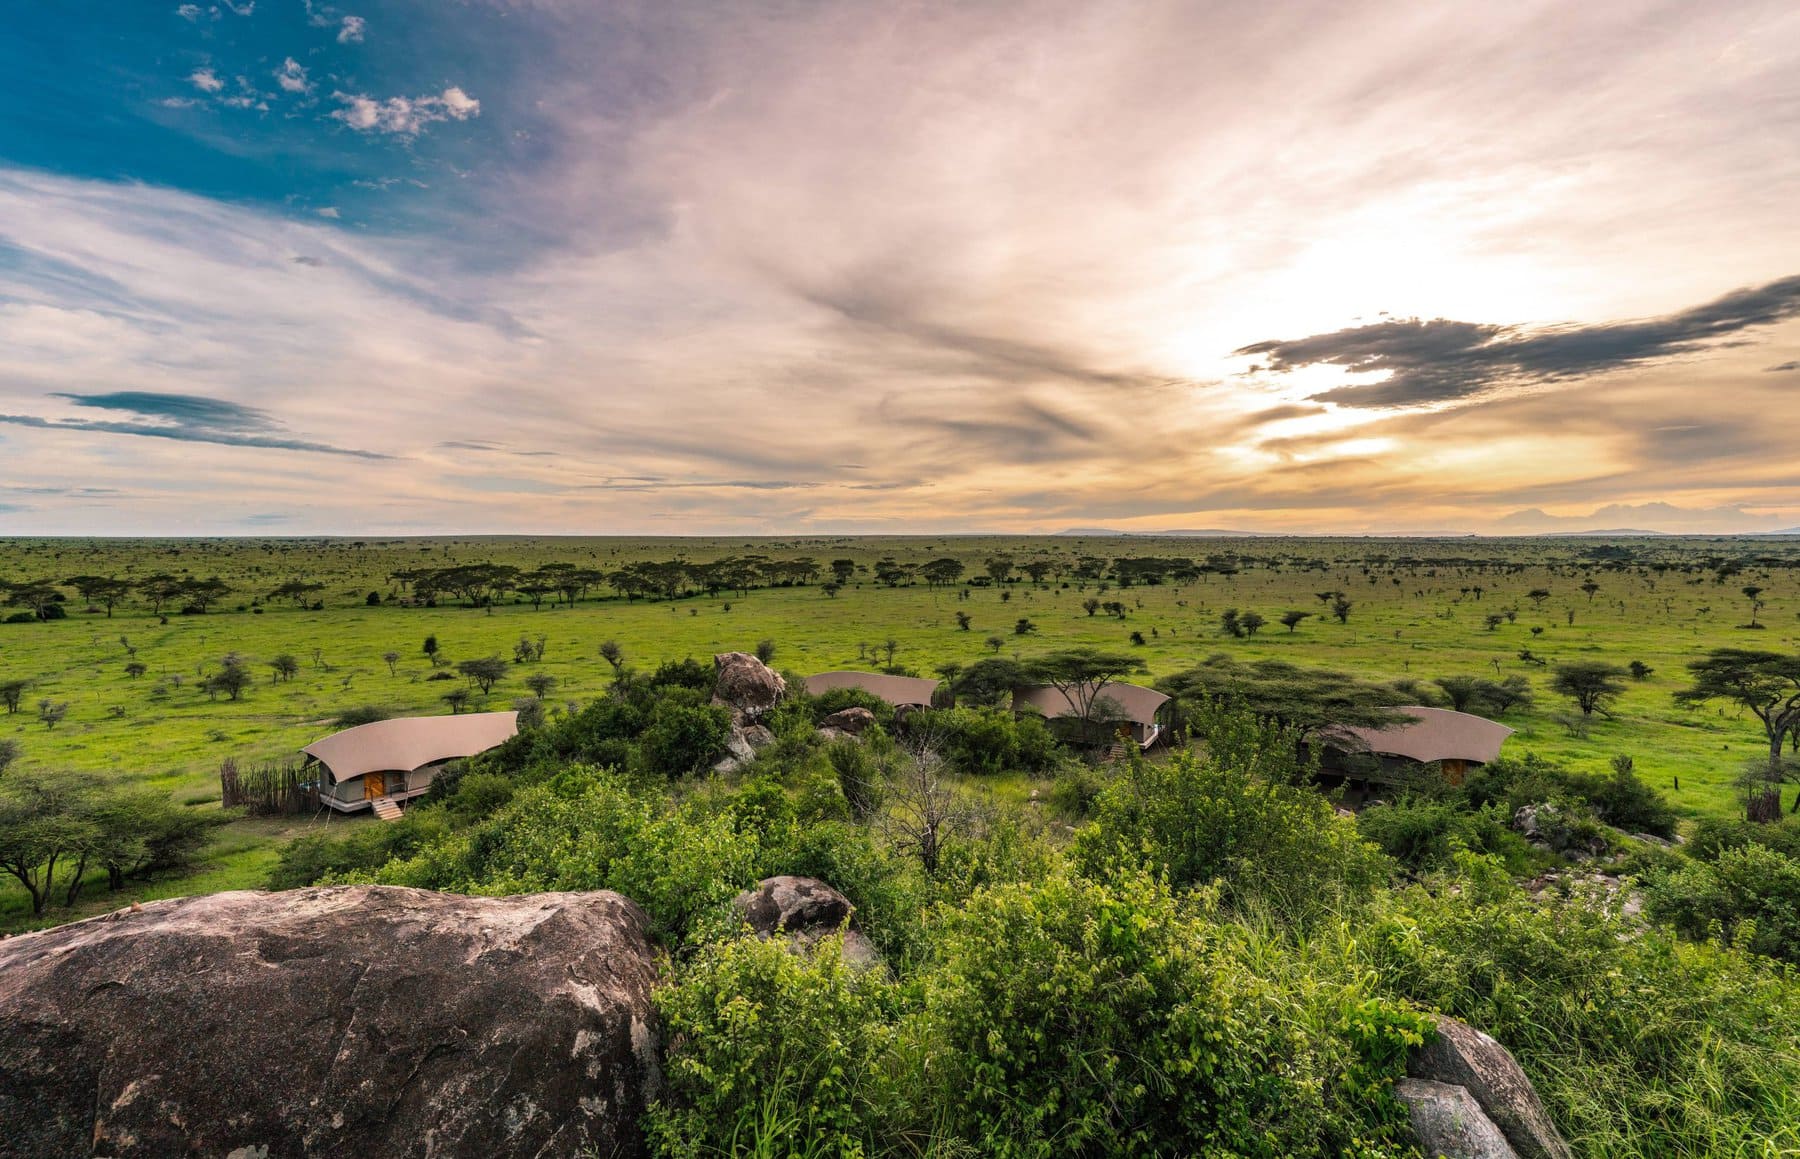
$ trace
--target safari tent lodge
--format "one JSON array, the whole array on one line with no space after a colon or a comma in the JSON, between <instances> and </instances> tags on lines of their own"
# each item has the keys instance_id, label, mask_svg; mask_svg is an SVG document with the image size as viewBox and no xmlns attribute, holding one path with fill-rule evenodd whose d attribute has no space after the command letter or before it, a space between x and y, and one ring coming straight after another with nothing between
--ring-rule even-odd
<instances>
[{"instance_id":1,"label":"safari tent lodge","mask_svg":"<svg viewBox=\"0 0 1800 1159\"><path fill-rule=\"evenodd\" d=\"M853 671L835 671L807 677L806 691L813 696L845 688L859 689L884 701L895 708L930 708L941 682L930 679Z\"/></svg>"},{"instance_id":2,"label":"safari tent lodge","mask_svg":"<svg viewBox=\"0 0 1800 1159\"><path fill-rule=\"evenodd\" d=\"M1406 706L1395 709L1408 719L1383 727L1337 726L1322 736L1321 773L1354 781L1391 783L1405 779L1420 767L1435 764L1451 784L1461 784L1470 769L1496 760L1503 742L1515 730L1474 714L1421 706Z\"/></svg>"},{"instance_id":3,"label":"safari tent lodge","mask_svg":"<svg viewBox=\"0 0 1800 1159\"><path fill-rule=\"evenodd\" d=\"M1108 726L1111 734L1126 733L1143 751L1151 748L1163 735L1165 723L1164 710L1172 698L1153 689L1122 682L1110 682L1101 686L1094 695L1086 685L1066 690L1053 685L1038 685L1016 689L1013 694L1014 712L1035 711L1050 721L1082 717L1082 704L1087 703L1092 721Z\"/></svg>"},{"instance_id":4,"label":"safari tent lodge","mask_svg":"<svg viewBox=\"0 0 1800 1159\"><path fill-rule=\"evenodd\" d=\"M399 803L423 794L446 763L492 749L517 733L517 712L500 711L442 716L399 718L363 724L328 736L302 748L310 763L321 765L320 803L340 812L355 812L373 808L380 816L398 815Z\"/></svg>"}]
</instances>

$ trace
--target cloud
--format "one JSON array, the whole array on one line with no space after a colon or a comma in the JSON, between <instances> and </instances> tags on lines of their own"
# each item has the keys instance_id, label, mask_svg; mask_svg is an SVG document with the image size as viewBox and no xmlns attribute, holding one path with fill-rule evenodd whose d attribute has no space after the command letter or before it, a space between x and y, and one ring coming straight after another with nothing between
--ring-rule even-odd
<instances>
[{"instance_id":1,"label":"cloud","mask_svg":"<svg viewBox=\"0 0 1800 1159\"><path fill-rule=\"evenodd\" d=\"M352 129L362 132L375 132L416 137L427 125L448 120L465 121L480 114L480 101L470 97L459 87L451 86L438 95L412 98L394 97L381 100L362 94L333 92L333 98L345 106L329 115Z\"/></svg>"},{"instance_id":2,"label":"cloud","mask_svg":"<svg viewBox=\"0 0 1800 1159\"><path fill-rule=\"evenodd\" d=\"M238 16L247 17L253 14L256 4L256 0L245 0L241 3L237 3L232 0L220 0L223 6Z\"/></svg>"},{"instance_id":3,"label":"cloud","mask_svg":"<svg viewBox=\"0 0 1800 1159\"><path fill-rule=\"evenodd\" d=\"M185 3L176 8L176 14L181 18L193 22L197 22L202 12L199 5L191 3Z\"/></svg>"},{"instance_id":4,"label":"cloud","mask_svg":"<svg viewBox=\"0 0 1800 1159\"><path fill-rule=\"evenodd\" d=\"M273 75L282 90L289 93L305 93L311 91L312 85L308 78L307 69L291 57L287 57L280 68L274 71Z\"/></svg>"},{"instance_id":5,"label":"cloud","mask_svg":"<svg viewBox=\"0 0 1800 1159\"><path fill-rule=\"evenodd\" d=\"M74 419L50 419L30 415L0 414L0 423L46 430L88 431L234 446L322 453L368 459L387 459L391 456L291 438L280 433L283 428L264 411L228 401L193 395L130 391L99 394L55 393L80 407L123 412L136 416L137 421Z\"/></svg>"},{"instance_id":6,"label":"cloud","mask_svg":"<svg viewBox=\"0 0 1800 1159\"><path fill-rule=\"evenodd\" d=\"M362 16L346 15L343 19L337 38L339 44L363 43L364 39L366 22Z\"/></svg>"},{"instance_id":7,"label":"cloud","mask_svg":"<svg viewBox=\"0 0 1800 1159\"><path fill-rule=\"evenodd\" d=\"M1800 275L1741 290L1689 309L1641 321L1533 328L1419 319L1389 321L1298 339L1264 341L1234 350L1234 355L1265 357L1267 372L1278 374L1313 366L1333 366L1357 373L1385 373L1380 381L1340 386L1311 396L1314 400L1354 407L1410 407L1457 401L1499 390L1568 381L1734 345L1738 334L1800 317Z\"/></svg>"},{"instance_id":8,"label":"cloud","mask_svg":"<svg viewBox=\"0 0 1800 1159\"><path fill-rule=\"evenodd\" d=\"M320 207L315 212L319 217L335 220L341 218L340 210L334 206Z\"/></svg>"},{"instance_id":9,"label":"cloud","mask_svg":"<svg viewBox=\"0 0 1800 1159\"><path fill-rule=\"evenodd\" d=\"M1765 368L1765 372L1772 373L1778 373L1800 371L1800 360L1790 360L1785 362Z\"/></svg>"},{"instance_id":10,"label":"cloud","mask_svg":"<svg viewBox=\"0 0 1800 1159\"><path fill-rule=\"evenodd\" d=\"M200 68L193 71L187 79L196 88L203 92L210 93L218 93L225 85L210 68Z\"/></svg>"}]
</instances>

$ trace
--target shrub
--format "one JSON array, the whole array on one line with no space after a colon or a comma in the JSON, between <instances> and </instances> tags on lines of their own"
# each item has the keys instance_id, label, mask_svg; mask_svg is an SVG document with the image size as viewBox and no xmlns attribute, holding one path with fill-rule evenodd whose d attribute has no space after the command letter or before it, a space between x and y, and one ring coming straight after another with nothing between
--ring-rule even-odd
<instances>
[{"instance_id":1,"label":"shrub","mask_svg":"<svg viewBox=\"0 0 1800 1159\"><path fill-rule=\"evenodd\" d=\"M343 729L386 720L392 717L392 712L385 707L373 705L363 705L341 711L333 721L333 727Z\"/></svg>"},{"instance_id":2,"label":"shrub","mask_svg":"<svg viewBox=\"0 0 1800 1159\"><path fill-rule=\"evenodd\" d=\"M1421 1041L1427 1021L1392 1003L1371 1002L1363 1019L1367 1047L1347 1034L1317 1033L1307 1026L1299 1003L1218 955L1210 927L1147 875L1125 875L1108 885L1065 876L981 891L943 918L935 967L924 978L924 1010L908 1029L931 1055L933 1094L955 1133L978 1154L1004 1156L1187 1154L1314 1155L1383 1140L1404 1147L1405 1120L1384 1086L1403 1073L1402 1051L1374 1046L1390 1028L1401 1043ZM1338 1099L1336 1087L1352 1075L1360 1082L1355 1098Z\"/></svg>"},{"instance_id":3,"label":"shrub","mask_svg":"<svg viewBox=\"0 0 1800 1159\"><path fill-rule=\"evenodd\" d=\"M884 1109L896 1102L882 1063L893 1047L896 990L879 971L859 971L843 962L840 939L830 937L807 955L791 953L783 943L741 939L706 949L684 969L677 983L657 989L655 997L671 1045L665 1061L666 1093L649 1117L648 1136L661 1153L672 1155L860 1155L882 1149Z\"/></svg>"},{"instance_id":4,"label":"shrub","mask_svg":"<svg viewBox=\"0 0 1800 1159\"><path fill-rule=\"evenodd\" d=\"M908 719L904 730L911 736L930 736L952 770L967 775L992 775L1011 772L1042 773L1056 766L1061 748L1041 716L1017 715L1003 709L957 708L921 712Z\"/></svg>"},{"instance_id":5,"label":"shrub","mask_svg":"<svg viewBox=\"0 0 1800 1159\"><path fill-rule=\"evenodd\" d=\"M1523 869L1530 851L1521 838L1512 833L1493 806L1470 812L1448 801L1431 801L1408 797L1396 803L1365 809L1356 819L1358 832L1402 865L1415 872L1450 868L1456 853L1461 850L1500 854L1512 860L1516 869Z\"/></svg>"},{"instance_id":6,"label":"shrub","mask_svg":"<svg viewBox=\"0 0 1800 1159\"><path fill-rule=\"evenodd\" d=\"M1091 874L1103 874L1116 865L1145 865L1163 874L1178 889L1219 881L1229 901L1265 898L1291 916L1304 916L1336 901L1360 898L1386 880L1393 866L1379 850L1361 839L1352 823L1336 816L1331 805L1312 788L1291 784L1296 769L1291 732L1241 713L1215 713L1201 720L1209 751L1204 759L1186 751L1155 764L1132 755L1115 781L1098 797L1095 822L1077 835L1074 857Z\"/></svg>"},{"instance_id":7,"label":"shrub","mask_svg":"<svg viewBox=\"0 0 1800 1159\"><path fill-rule=\"evenodd\" d=\"M657 705L641 738L641 749L646 768L669 778L677 778L706 768L723 754L730 732L730 713L725 707L712 705L684 706L669 700Z\"/></svg>"},{"instance_id":8,"label":"shrub","mask_svg":"<svg viewBox=\"0 0 1800 1159\"><path fill-rule=\"evenodd\" d=\"M1673 872L1653 878L1645 893L1646 911L1652 919L1668 923L1682 936L1697 940L1719 935L1726 944L1741 944L1752 952L1800 964L1800 861L1755 843L1723 850L1713 862L1693 862Z\"/></svg>"}]
</instances>

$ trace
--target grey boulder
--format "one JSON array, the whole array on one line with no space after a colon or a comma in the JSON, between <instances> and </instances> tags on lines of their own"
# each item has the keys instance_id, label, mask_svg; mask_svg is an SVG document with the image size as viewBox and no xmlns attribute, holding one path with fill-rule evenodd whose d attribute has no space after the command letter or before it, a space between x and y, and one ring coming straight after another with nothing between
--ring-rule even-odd
<instances>
[{"instance_id":1,"label":"grey boulder","mask_svg":"<svg viewBox=\"0 0 1800 1159\"><path fill-rule=\"evenodd\" d=\"M1424 1154L1430 1159L1517 1159L1517 1154L1497 1126L1488 1119L1474 1097L1463 1087L1419 1079L1403 1079L1395 1085L1394 1094L1407 1107L1413 1128Z\"/></svg>"},{"instance_id":2,"label":"grey boulder","mask_svg":"<svg viewBox=\"0 0 1800 1159\"><path fill-rule=\"evenodd\" d=\"M761 937L785 936L799 949L808 949L822 939L843 931L843 959L864 969L883 964L878 950L859 930L847 928L856 909L840 891L815 878L783 875L765 879L753 890L740 893L733 902L751 929Z\"/></svg>"},{"instance_id":3,"label":"grey boulder","mask_svg":"<svg viewBox=\"0 0 1800 1159\"><path fill-rule=\"evenodd\" d=\"M1572 1159L1572 1153L1542 1104L1531 1083L1508 1050L1490 1036L1462 1022L1440 1015L1437 1019L1437 1038L1412 1053L1408 1068L1410 1077L1465 1088L1523 1159Z\"/></svg>"},{"instance_id":4,"label":"grey boulder","mask_svg":"<svg viewBox=\"0 0 1800 1159\"><path fill-rule=\"evenodd\" d=\"M659 1030L650 994L657 970L642 910L610 891L481 899L389 886L351 886L276 893L234 892L157 902L0 943L0 1150L16 1159L75 1156L562 1156L641 1154L640 1116L659 1086Z\"/></svg>"}]
</instances>

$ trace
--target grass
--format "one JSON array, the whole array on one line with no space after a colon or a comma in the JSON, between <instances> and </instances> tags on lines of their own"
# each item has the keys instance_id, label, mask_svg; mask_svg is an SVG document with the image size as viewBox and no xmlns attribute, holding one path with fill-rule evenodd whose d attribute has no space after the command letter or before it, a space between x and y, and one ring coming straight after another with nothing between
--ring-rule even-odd
<instances>
[{"instance_id":1,"label":"grass","mask_svg":"<svg viewBox=\"0 0 1800 1159\"><path fill-rule=\"evenodd\" d=\"M1078 644L1135 652L1156 678L1223 651L1245 659L1272 657L1383 679L1525 674L1538 702L1509 716L1508 753L1532 752L1592 772L1623 753L1690 818L1735 812L1732 782L1742 764L1767 750L1755 720L1730 708L1675 706L1687 661L1722 645L1800 651L1800 544L1792 540L1642 540L1610 545L1578 540L1263 540L917 537L805 539L79 540L0 540L0 578L21 582L84 573L133 577L164 571L220 577L235 590L208 615L157 617L139 605L88 613L71 592L65 621L0 625L0 680L30 681L19 713L0 716L0 734L23 745L22 767L65 767L154 786L197 808L216 807L219 760L288 754L329 731L338 712L369 703L400 713L446 712L443 694L464 681L436 679L421 644L435 634L450 660L508 656L522 637L547 639L543 662L516 666L485 703L507 708L533 670L556 677L552 703L590 700L612 676L597 647L616 639L634 667L776 642L776 666L796 673L879 666L873 650L895 640L895 662L921 674L993 653L986 640L998 635L1001 654L1024 656ZM557 560L611 570L633 560L745 555L855 559L863 570L833 599L816 585L655 601L594 598L569 606L368 606L368 593L397 598L396 569L484 561L530 567ZM1127 589L1072 578L990 587L883 586L872 579L873 563L886 555L910 565L953 554L977 577L990 556L1070 562L1079 556L1233 557L1238 573ZM257 885L275 847L305 823L230 822L196 874L135 888L135 898ZM1523 647L1548 661L1641 661L1655 670L1578 736L1562 722L1572 710L1547 690L1549 669L1519 661ZM259 680L239 701L212 699L198 686L228 651L247 657ZM325 583L320 611L267 602L264 594L292 579ZM1219 613L1230 607L1261 612L1272 624L1241 641L1220 634ZM1333 619L1315 592L1344 590L1354 605L1345 624ZM23 893L0 888L0 923L17 928ZM40 697L69 704L65 720L46 728L35 715ZM302 664L293 680L276 684L268 661L285 652ZM1745 629L1748 584L1763 587L1759 632ZM1126 604L1124 620L1081 608L1090 596ZM1273 621L1288 609L1315 613L1291 633ZM1509 609L1515 617L1490 630L1485 617ZM133 658L148 670L134 679L124 667ZM1013 632L1021 616L1036 626L1027 636ZM121 895L100 896L92 904L111 908Z\"/></svg>"}]
</instances>

